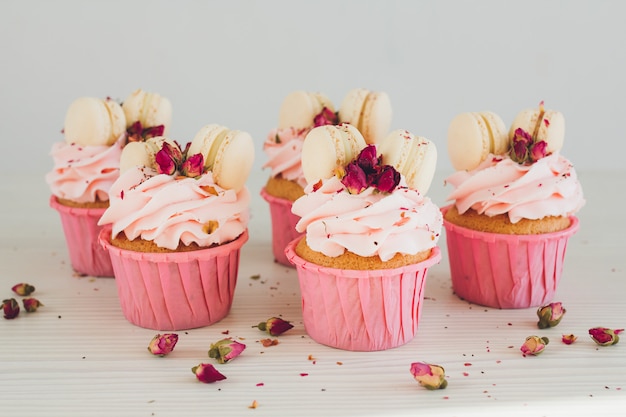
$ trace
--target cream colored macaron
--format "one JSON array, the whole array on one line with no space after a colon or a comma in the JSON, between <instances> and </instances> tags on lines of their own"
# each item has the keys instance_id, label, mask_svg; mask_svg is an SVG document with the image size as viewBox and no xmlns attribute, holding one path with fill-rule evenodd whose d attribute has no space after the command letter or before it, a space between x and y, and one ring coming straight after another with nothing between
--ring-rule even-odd
<instances>
[{"instance_id":1,"label":"cream colored macaron","mask_svg":"<svg viewBox=\"0 0 626 417\"><path fill-rule=\"evenodd\" d=\"M81 97L72 102L66 113L64 125L64 132L66 143L74 143L85 146L100 146L104 145L109 146L115 143L125 132L126 124L124 112L119 104L111 99L103 99L88 97Z\"/></svg>"},{"instance_id":2,"label":"cream colored macaron","mask_svg":"<svg viewBox=\"0 0 626 417\"><path fill-rule=\"evenodd\" d=\"M547 144L547 152L550 153L558 151L562 149L565 133L565 122L563 114L557 111L551 110L545 110L541 107L538 109L530 109L521 111L516 117L509 131L509 139L512 139L517 128L521 128L538 140L544 140Z\"/></svg>"},{"instance_id":3,"label":"cream colored macaron","mask_svg":"<svg viewBox=\"0 0 626 417\"><path fill-rule=\"evenodd\" d=\"M146 128L164 125L164 135L168 134L172 119L172 106L170 100L158 94L146 92L138 88L128 96L124 101L122 105L126 119L126 127L128 128L137 121L141 122L142 128Z\"/></svg>"},{"instance_id":4,"label":"cream colored macaron","mask_svg":"<svg viewBox=\"0 0 626 417\"><path fill-rule=\"evenodd\" d=\"M426 194L432 182L434 176L437 160L437 150L435 144L429 140L423 137L416 136L406 130L399 129L391 132L378 143L377 150L378 154L382 156L382 162L386 165L391 165L404 176L408 187L420 191L421 194Z\"/></svg>"},{"instance_id":5,"label":"cream colored macaron","mask_svg":"<svg viewBox=\"0 0 626 417\"><path fill-rule=\"evenodd\" d=\"M509 143L505 124L499 116L489 110L480 112L471 112L458 114L451 122L448 129L448 138L447 143L448 153L453 167L457 170L472 170L485 160L489 153L500 155L504 154L508 151Z\"/></svg>"},{"instance_id":6,"label":"cream colored macaron","mask_svg":"<svg viewBox=\"0 0 626 417\"><path fill-rule=\"evenodd\" d=\"M138 142L130 142L124 146L120 158L120 174L135 166L144 166L156 169L157 167L155 157L156 153L160 151L163 145L163 142L167 142L173 146L178 147L178 145L172 140L163 136L160 136L151 138L146 141Z\"/></svg>"},{"instance_id":7,"label":"cream colored macaron","mask_svg":"<svg viewBox=\"0 0 626 417\"><path fill-rule=\"evenodd\" d=\"M372 144L377 142L381 139L389 132L392 116L392 109L389 97L385 92L375 92L362 88L357 88L348 92L343 100L338 113L340 123L348 123L356 126L362 134L367 144Z\"/></svg>"},{"instance_id":8,"label":"cream colored macaron","mask_svg":"<svg viewBox=\"0 0 626 417\"><path fill-rule=\"evenodd\" d=\"M215 124L209 124L200 129L192 141L187 154L189 156L199 153L203 154L205 168L212 171L215 183L223 188L239 191L245 185L254 161L254 145L251 136L246 132L234 130Z\"/></svg>"},{"instance_id":9,"label":"cream colored macaron","mask_svg":"<svg viewBox=\"0 0 626 417\"><path fill-rule=\"evenodd\" d=\"M308 183L314 183L322 179L326 179L332 177L338 167L343 167L356 158L361 150L367 146L363 137L356 127L348 124L340 125L328 125L316 127L309 132L303 141L301 161L303 173L305 178Z\"/></svg>"},{"instance_id":10,"label":"cream colored macaron","mask_svg":"<svg viewBox=\"0 0 626 417\"><path fill-rule=\"evenodd\" d=\"M279 119L278 128L288 128L292 127L298 129L308 128L314 126L314 119L325 107L335 112L334 106L330 99L324 95L320 93L299 90L291 93L285 97L279 111Z\"/></svg>"}]
</instances>

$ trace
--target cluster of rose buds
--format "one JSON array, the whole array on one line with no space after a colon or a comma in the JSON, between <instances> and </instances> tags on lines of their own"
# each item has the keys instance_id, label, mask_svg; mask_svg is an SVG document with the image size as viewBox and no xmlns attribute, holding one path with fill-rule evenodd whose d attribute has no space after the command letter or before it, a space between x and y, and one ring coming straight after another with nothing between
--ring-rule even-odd
<instances>
[{"instance_id":1,"label":"cluster of rose buds","mask_svg":"<svg viewBox=\"0 0 626 417\"><path fill-rule=\"evenodd\" d=\"M127 128L127 138L128 142L140 142L145 141L153 137L163 136L165 130L165 126L161 125L150 127L143 127L140 121L137 121Z\"/></svg>"},{"instance_id":2,"label":"cluster of rose buds","mask_svg":"<svg viewBox=\"0 0 626 417\"><path fill-rule=\"evenodd\" d=\"M315 128L316 127L327 125L338 125L338 114L325 106L320 113L315 116L313 120Z\"/></svg>"},{"instance_id":3,"label":"cluster of rose buds","mask_svg":"<svg viewBox=\"0 0 626 417\"><path fill-rule=\"evenodd\" d=\"M375 145L367 145L359 154L356 159L348 164L345 168L341 181L350 194L359 194L370 186L375 188L379 192L387 193L391 192L396 188L400 181L401 175L392 165L383 165L381 157L376 155L376 149Z\"/></svg>"},{"instance_id":4,"label":"cluster of rose buds","mask_svg":"<svg viewBox=\"0 0 626 417\"><path fill-rule=\"evenodd\" d=\"M19 304L15 298L10 298L2 300L2 307L5 319L14 319L20 314L20 308ZM27 283L20 283L12 286L12 291L19 296L28 296L35 291L35 287ZM34 312L43 305L40 301L35 298L30 297L21 299L26 312Z\"/></svg>"},{"instance_id":5,"label":"cluster of rose buds","mask_svg":"<svg viewBox=\"0 0 626 417\"><path fill-rule=\"evenodd\" d=\"M189 156L187 154L189 147L189 143L184 151L181 151L180 147L176 144L173 145L166 141L164 141L161 149L155 155L155 161L157 166L157 170L159 174L173 175L177 172L185 176L194 178L200 176L204 171L204 156L200 153Z\"/></svg>"},{"instance_id":6,"label":"cluster of rose buds","mask_svg":"<svg viewBox=\"0 0 626 417\"><path fill-rule=\"evenodd\" d=\"M546 156L547 154L547 143L543 140L537 140L522 128L518 128L514 131L514 135L512 139L509 154L512 160L520 164L531 164Z\"/></svg>"}]
</instances>

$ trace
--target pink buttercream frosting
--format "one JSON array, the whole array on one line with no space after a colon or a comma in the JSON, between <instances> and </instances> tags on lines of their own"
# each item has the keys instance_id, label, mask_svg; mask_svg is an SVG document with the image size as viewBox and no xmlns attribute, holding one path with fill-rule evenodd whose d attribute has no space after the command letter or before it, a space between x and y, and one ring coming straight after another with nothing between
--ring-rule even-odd
<instances>
[{"instance_id":1,"label":"pink buttercream frosting","mask_svg":"<svg viewBox=\"0 0 626 417\"><path fill-rule=\"evenodd\" d=\"M360 256L366 257L378 255L382 261L387 261L397 253L414 254L434 247L438 240L443 222L440 210L432 201L415 190L406 187L403 176L398 187L391 193L382 193L370 187L358 194L350 194L336 176L323 181L322 185L310 184L305 189L305 194L293 203L292 212L301 217L296 226L297 231L302 232L306 231L306 241L310 248L330 257L340 256L347 250Z\"/></svg>"},{"instance_id":2,"label":"pink buttercream frosting","mask_svg":"<svg viewBox=\"0 0 626 417\"><path fill-rule=\"evenodd\" d=\"M301 152L304 139L310 129L282 128L284 129L275 129L270 132L263 146L263 149L269 159L263 166L263 168L271 168L271 176L274 177L281 175L284 179L297 182L300 186L305 187L307 183L304 177L301 165Z\"/></svg>"},{"instance_id":3,"label":"pink buttercream frosting","mask_svg":"<svg viewBox=\"0 0 626 417\"><path fill-rule=\"evenodd\" d=\"M123 173L111 187L110 196L110 205L99 221L100 225L111 223L113 238L123 231L130 241L139 237L153 242L159 246L170 249L176 249L180 241L187 246L193 242L202 247L225 243L234 240L246 230L249 218L250 194L245 186L238 192L231 189L224 189L214 183L212 173L208 172L197 178L159 174L154 169L143 167L134 167Z\"/></svg>"},{"instance_id":4,"label":"pink buttercream frosting","mask_svg":"<svg viewBox=\"0 0 626 417\"><path fill-rule=\"evenodd\" d=\"M479 166L470 171L459 171L446 178L445 182L456 188L448 197L448 201L453 201L461 214L472 208L477 212L489 216L508 214L510 221L515 223L522 219L540 219L547 216L570 216L577 212L585 203L581 187L574 166L556 151L530 165L521 165L506 156L489 155Z\"/></svg>"},{"instance_id":5,"label":"pink buttercream frosting","mask_svg":"<svg viewBox=\"0 0 626 417\"><path fill-rule=\"evenodd\" d=\"M52 194L60 198L66 199L81 203L109 200L109 190L113 183L119 176L119 165L124 139L120 138L113 146L85 146L74 143L58 142L54 144L51 150L54 165L53 170L46 174L46 181L50 187Z\"/></svg>"}]
</instances>

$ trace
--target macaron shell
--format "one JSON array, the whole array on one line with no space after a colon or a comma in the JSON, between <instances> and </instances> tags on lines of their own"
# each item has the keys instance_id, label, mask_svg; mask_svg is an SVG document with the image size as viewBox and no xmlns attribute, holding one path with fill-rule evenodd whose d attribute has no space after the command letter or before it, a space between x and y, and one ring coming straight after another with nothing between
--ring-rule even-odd
<instances>
[{"instance_id":1,"label":"macaron shell","mask_svg":"<svg viewBox=\"0 0 626 417\"><path fill-rule=\"evenodd\" d=\"M375 92L369 94L365 102L359 126L360 130L368 144L372 144L376 143L384 137L389 131L392 118L392 112L391 103L388 95L383 92Z\"/></svg>"},{"instance_id":2,"label":"macaron shell","mask_svg":"<svg viewBox=\"0 0 626 417\"><path fill-rule=\"evenodd\" d=\"M120 158L120 174L122 174L129 169L135 166L151 166L154 159L148 149L145 142L130 142L124 146Z\"/></svg>"},{"instance_id":3,"label":"macaron shell","mask_svg":"<svg viewBox=\"0 0 626 417\"><path fill-rule=\"evenodd\" d=\"M168 134L172 118L172 106L170 100L158 94L146 92L138 88L126 98L122 105L126 119L126 127L130 126L137 121L141 121L142 127L152 127L162 125L165 127L164 134Z\"/></svg>"},{"instance_id":4,"label":"macaron shell","mask_svg":"<svg viewBox=\"0 0 626 417\"><path fill-rule=\"evenodd\" d=\"M254 160L254 144L250 135L246 132L231 130L225 136L216 154L212 169L213 174L213 178L216 184L226 189L233 189L237 191L243 188L251 170Z\"/></svg>"},{"instance_id":5,"label":"macaron shell","mask_svg":"<svg viewBox=\"0 0 626 417\"><path fill-rule=\"evenodd\" d=\"M418 150L414 160L409 163L409 166L413 167L413 169L409 171L406 177L407 184L410 188L414 188L424 195L428 192L435 174L438 153L435 144L427 139L422 137L416 137L419 143Z\"/></svg>"},{"instance_id":6,"label":"macaron shell","mask_svg":"<svg viewBox=\"0 0 626 417\"><path fill-rule=\"evenodd\" d=\"M205 167L211 169L212 167L221 142L229 130L227 127L216 124L210 124L202 127L195 136L190 145L188 152L189 156L200 153L203 155Z\"/></svg>"},{"instance_id":7,"label":"macaron shell","mask_svg":"<svg viewBox=\"0 0 626 417\"><path fill-rule=\"evenodd\" d=\"M547 145L547 152L551 153L556 152L561 150L563 146L565 134L565 122L564 115L560 112L552 110L546 110L538 130L537 139L546 141ZM545 123L547 119L548 123Z\"/></svg>"},{"instance_id":8,"label":"macaron shell","mask_svg":"<svg viewBox=\"0 0 626 417\"><path fill-rule=\"evenodd\" d=\"M483 111L478 114L484 119L490 134L490 153L497 155L502 155L508 152L509 146L509 139L507 130L504 122L501 117L494 113L489 111Z\"/></svg>"},{"instance_id":9,"label":"macaron shell","mask_svg":"<svg viewBox=\"0 0 626 417\"><path fill-rule=\"evenodd\" d=\"M104 145L109 146L116 142L124 132L124 129L120 129L121 123L125 124L125 120L119 104L112 100L105 100L89 97L82 97L75 100L70 106L67 111L64 124L64 129L65 139L67 143L74 143L86 146L100 146Z\"/></svg>"},{"instance_id":10,"label":"macaron shell","mask_svg":"<svg viewBox=\"0 0 626 417\"><path fill-rule=\"evenodd\" d=\"M338 116L340 123L349 123L359 128L359 124L366 99L370 92L369 90L362 88L355 88L357 89L350 90L343 99L338 112Z\"/></svg>"},{"instance_id":11,"label":"macaron shell","mask_svg":"<svg viewBox=\"0 0 626 417\"><path fill-rule=\"evenodd\" d=\"M518 113L513 122L509 130L508 137L509 135L509 140L512 140L516 129L520 128L532 135L536 126L538 121L539 111L535 109L526 109Z\"/></svg>"},{"instance_id":12,"label":"macaron shell","mask_svg":"<svg viewBox=\"0 0 626 417\"><path fill-rule=\"evenodd\" d=\"M453 118L448 129L447 146L448 154L453 167L457 170L471 170L478 166L486 157L490 150L490 137L488 128L483 118L474 113L462 113Z\"/></svg>"},{"instance_id":13,"label":"macaron shell","mask_svg":"<svg viewBox=\"0 0 626 417\"><path fill-rule=\"evenodd\" d=\"M284 99L279 111L279 119L278 128L285 128L293 127L297 129L307 128L313 126L313 121L316 115L320 113L325 106L330 108L334 112L334 107L329 99L321 93L311 93L306 91L298 90L287 95Z\"/></svg>"}]
</instances>

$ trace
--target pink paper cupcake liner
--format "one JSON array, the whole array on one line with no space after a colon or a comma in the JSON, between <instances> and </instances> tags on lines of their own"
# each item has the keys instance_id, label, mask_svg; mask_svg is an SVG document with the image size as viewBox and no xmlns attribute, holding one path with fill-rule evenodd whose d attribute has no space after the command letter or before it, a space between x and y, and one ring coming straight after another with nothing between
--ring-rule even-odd
<instances>
[{"instance_id":1,"label":"pink paper cupcake liner","mask_svg":"<svg viewBox=\"0 0 626 417\"><path fill-rule=\"evenodd\" d=\"M72 267L79 273L99 277L113 277L113 269L108 252L102 248L98 241L98 234L103 227L96 225L105 210L104 208L79 208L66 206L59 203L56 196L52 195L49 202L50 206L59 212Z\"/></svg>"},{"instance_id":2,"label":"pink paper cupcake liner","mask_svg":"<svg viewBox=\"0 0 626 417\"><path fill-rule=\"evenodd\" d=\"M462 299L484 306L505 309L536 307L549 303L553 298L562 273L568 239L579 229L579 223L577 217L571 216L571 224L569 228L558 232L535 235L513 235L481 232L461 227L444 220L453 291ZM448 210L449 206L442 208L443 215Z\"/></svg>"},{"instance_id":3,"label":"pink paper cupcake liner","mask_svg":"<svg viewBox=\"0 0 626 417\"><path fill-rule=\"evenodd\" d=\"M425 283L428 268L440 261L441 255L438 247L433 248L431 255L428 259L420 263L398 268L382 270L346 270L324 267L308 262L296 254L295 247L300 239L295 239L286 247L287 258L296 265L301 291L303 320L306 331L312 339L319 343L336 348L353 351L377 351L393 348L404 344L412 340L416 333L423 303Z\"/></svg>"},{"instance_id":4,"label":"pink paper cupcake liner","mask_svg":"<svg viewBox=\"0 0 626 417\"><path fill-rule=\"evenodd\" d=\"M237 278L240 254L240 249L248 239L247 231L231 242L216 247L193 251L173 253L148 253L125 250L111 245L111 228L109 224L100 232L100 243L110 254L115 275L122 312L128 321L138 326L155 330L167 330L174 331L208 326L219 321L229 313L232 304Z\"/></svg>"},{"instance_id":5,"label":"pink paper cupcake liner","mask_svg":"<svg viewBox=\"0 0 626 417\"><path fill-rule=\"evenodd\" d=\"M285 251L286 246L293 240L303 235L295 230L295 226L300 218L291 212L293 202L289 200L273 196L268 194L263 187L261 191L261 196L269 203L272 228L272 244L273 252L276 262L293 268L293 265L287 258Z\"/></svg>"}]
</instances>

